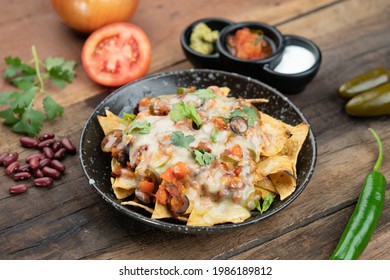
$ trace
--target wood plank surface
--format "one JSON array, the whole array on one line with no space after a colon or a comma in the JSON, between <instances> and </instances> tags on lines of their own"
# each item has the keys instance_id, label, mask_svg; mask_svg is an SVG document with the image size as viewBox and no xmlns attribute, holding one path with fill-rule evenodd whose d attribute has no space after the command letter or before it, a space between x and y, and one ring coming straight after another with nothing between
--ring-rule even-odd
<instances>
[{"instance_id":1,"label":"wood plank surface","mask_svg":"<svg viewBox=\"0 0 390 280\"><path fill-rule=\"evenodd\" d=\"M132 21L143 28L151 40L153 53L152 64L149 73L192 68L180 48L179 35L185 26L195 20L206 17L222 17L237 21L263 21L275 25L285 34L294 34L306 37L317 43L322 50L323 60L319 73L303 92L297 95L288 96L306 115L317 139L318 149L318 160L312 180L300 196L284 210L259 223L232 231L206 235L187 235L165 232L143 225L122 215L104 201L88 183L81 169L78 155L65 158L66 175L50 189L31 188L26 194L10 196L7 188L14 183L4 173L4 168L0 173L0 259L327 259L334 248L354 207L365 176L372 168L377 155L376 142L366 128L373 127L382 138L386 153L381 171L390 179L390 135L389 116L364 119L349 117L343 110L344 101L337 98L336 89L342 82L373 67L390 67L390 5L387 0L365 1L328 1L324 0L258 1L253 0L237 5L237 1L159 1L143 0ZM15 0L3 3L0 12L0 32L2 39L0 46L0 58L11 55L29 59L31 45L35 44L41 57L56 55L76 60L79 64L75 81L62 91L52 88L54 98L66 108L64 116L45 127L46 132L55 131L58 136L70 136L75 143L79 142L81 130L92 111L113 89L98 86L89 79L81 66L80 54L85 37L72 31L61 22L47 1L27 1ZM372 240L361 259L390 259L389 198L388 184L385 211ZM20 152L22 159L31 152L20 147L18 137L5 126L0 125L0 151L10 150ZM11 87L0 81L1 92ZM0 70L5 68L1 61Z\"/></svg>"}]
</instances>

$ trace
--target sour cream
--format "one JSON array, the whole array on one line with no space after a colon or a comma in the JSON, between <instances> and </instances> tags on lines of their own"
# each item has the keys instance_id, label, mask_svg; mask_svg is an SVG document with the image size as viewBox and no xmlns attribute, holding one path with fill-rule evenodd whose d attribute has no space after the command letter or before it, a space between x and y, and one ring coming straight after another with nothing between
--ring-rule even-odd
<instances>
[{"instance_id":1,"label":"sour cream","mask_svg":"<svg viewBox=\"0 0 390 280\"><path fill-rule=\"evenodd\" d=\"M286 46L283 53L281 62L280 62L273 71L284 74L293 74L303 72L307 70L313 66L315 62L315 57L313 53L306 48L300 46L293 45Z\"/></svg>"}]
</instances>

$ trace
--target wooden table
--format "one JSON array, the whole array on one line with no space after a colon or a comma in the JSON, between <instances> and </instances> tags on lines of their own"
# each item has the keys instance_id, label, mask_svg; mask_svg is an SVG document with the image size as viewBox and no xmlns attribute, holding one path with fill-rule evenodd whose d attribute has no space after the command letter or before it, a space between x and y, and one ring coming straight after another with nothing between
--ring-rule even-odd
<instances>
[{"instance_id":1,"label":"wooden table","mask_svg":"<svg viewBox=\"0 0 390 280\"><path fill-rule=\"evenodd\" d=\"M179 43L180 32L188 24L200 18L214 16L227 18L236 21L263 21L276 26L285 34L294 34L309 38L318 44L322 51L323 61L319 73L303 92L289 97L307 116L318 142L318 160L312 180L300 196L284 210L257 224L214 235L186 235L163 232L136 222L120 214L104 201L89 184L81 169L78 156L66 157L66 175L49 189L30 188L26 193L15 196L9 194L8 189L14 182L0 169L0 259L327 259L334 248L353 210L365 176L372 168L377 155L377 145L367 128L373 127L383 139L385 155L381 171L390 180L390 135L389 116L361 119L348 116L343 109L344 102L336 96L336 89L342 82L371 68L382 66L390 69L390 3L386 0L363 1L308 0L246 1L187 1L175 0L161 1L143 0L132 22L143 28L150 38L153 54L149 74L169 70L188 69L193 66L185 59ZM74 32L62 23L48 2L43 0L30 1L12 0L3 2L0 9L0 54L2 58L8 55L29 59L31 44L36 46L40 57L59 56L78 61L77 76L73 83L63 90L52 89L53 97L66 108L64 116L45 126L44 132L54 131L58 136L69 136L77 144L83 127L94 108L113 90L97 85L89 79L81 64L80 55L85 38ZM390 259L390 201L387 197L383 215L370 243L360 259ZM23 158L28 152L19 146L19 137L7 127L0 125L0 151L18 151ZM1 81L1 91L10 90L10 86ZM6 67L1 61L0 71Z\"/></svg>"}]
</instances>

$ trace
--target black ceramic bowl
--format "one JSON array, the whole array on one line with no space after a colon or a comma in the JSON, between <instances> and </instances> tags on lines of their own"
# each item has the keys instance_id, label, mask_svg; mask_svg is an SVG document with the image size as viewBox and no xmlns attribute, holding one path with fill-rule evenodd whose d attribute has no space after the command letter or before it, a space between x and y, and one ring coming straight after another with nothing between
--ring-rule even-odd
<instances>
[{"instance_id":1,"label":"black ceramic bowl","mask_svg":"<svg viewBox=\"0 0 390 280\"><path fill-rule=\"evenodd\" d=\"M100 143L104 136L97 119L97 115L103 115L106 108L116 114L120 115L124 112L131 112L136 106L140 98L147 96L155 96L166 94L175 93L178 87L194 86L198 88L202 88L214 85L230 87L232 96L240 96L246 98L269 98L269 103L262 104L259 109L292 125L307 121L304 115L291 101L274 89L256 80L236 74L211 70L187 70L182 71L162 73L149 76L119 88L100 103L89 118L82 132L80 143L80 162L89 182L104 199L119 211L132 218L147 224L164 230L188 233L208 233L231 229L255 223L273 215L283 209L299 196L309 182L315 167L316 159L316 141L311 129L300 153L297 164L297 187L294 193L283 201L276 200L268 211L261 215L258 211L253 211L250 218L239 224L230 223L206 227L187 226L177 220L171 219L157 220L151 219L150 214L140 208L120 205L121 201L116 199L111 189L110 177L111 173L110 166L110 155L101 151Z\"/></svg>"},{"instance_id":2,"label":"black ceramic bowl","mask_svg":"<svg viewBox=\"0 0 390 280\"><path fill-rule=\"evenodd\" d=\"M192 23L184 29L182 33L180 38L181 46L186 57L195 67L200 68L222 69L223 67L220 62L219 53L216 49L216 45L215 48L214 53L207 55L202 54L195 51L190 47L190 40L191 34L195 26L200 23L204 23L212 30L216 30L220 31L229 25L234 23L232 21L221 18L205 18L196 21Z\"/></svg>"},{"instance_id":3,"label":"black ceramic bowl","mask_svg":"<svg viewBox=\"0 0 390 280\"><path fill-rule=\"evenodd\" d=\"M284 35L283 38L285 46L297 46L302 47L308 50L313 54L315 63L309 68L301 72L284 74L276 71L275 70L277 63L273 62L263 66L263 73L261 77L263 81L272 86L276 88L280 91L284 93L291 94L295 94L303 91L307 84L314 78L318 71L320 67L322 58L321 52L318 46L312 41L302 37L294 35Z\"/></svg>"},{"instance_id":4,"label":"black ceramic bowl","mask_svg":"<svg viewBox=\"0 0 390 280\"><path fill-rule=\"evenodd\" d=\"M242 23L233 24L223 29L217 42L217 48L220 53L220 60L225 69L238 73L253 77L259 78L261 79L262 68L266 65L272 62L277 63L281 60L284 46L283 37L279 30L272 26L261 22L240 22ZM255 60L243 59L237 57L230 52L228 46L228 40L229 36L233 36L237 30L244 28L245 26L251 30L261 30L263 33L266 40L272 47L272 55L264 58Z\"/></svg>"}]
</instances>

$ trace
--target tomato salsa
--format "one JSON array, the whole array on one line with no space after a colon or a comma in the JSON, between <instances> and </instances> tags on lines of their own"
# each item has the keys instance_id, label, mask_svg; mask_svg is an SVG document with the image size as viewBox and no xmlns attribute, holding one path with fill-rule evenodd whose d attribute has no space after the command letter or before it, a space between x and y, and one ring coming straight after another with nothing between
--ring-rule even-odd
<instances>
[{"instance_id":1,"label":"tomato salsa","mask_svg":"<svg viewBox=\"0 0 390 280\"><path fill-rule=\"evenodd\" d=\"M272 55L273 51L272 47L270 43L264 35L263 31L258 29L254 30L244 27L245 28L238 29L235 34L228 37L227 42L228 49L230 53L238 58L242 59L246 59L253 60L262 59Z\"/></svg>"}]
</instances>

